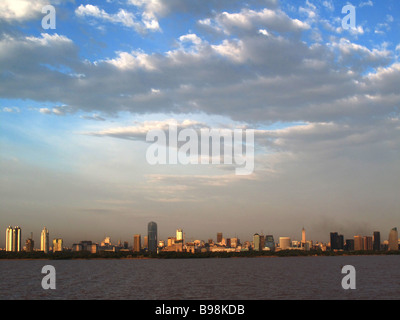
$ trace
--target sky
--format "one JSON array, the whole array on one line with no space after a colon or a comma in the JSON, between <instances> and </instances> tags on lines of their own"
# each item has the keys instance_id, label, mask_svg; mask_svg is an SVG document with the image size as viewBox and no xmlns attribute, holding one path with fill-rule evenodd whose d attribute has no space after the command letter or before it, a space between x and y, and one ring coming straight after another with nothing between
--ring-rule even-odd
<instances>
[{"instance_id":1,"label":"sky","mask_svg":"<svg viewBox=\"0 0 400 320\"><path fill-rule=\"evenodd\" d=\"M5 247L5 230L8 225L21 227L23 241L33 232L35 242L40 243L40 232L46 225L52 238L63 238L67 247L84 239L100 242L108 235L115 244L118 240L132 242L134 234L146 235L148 222L157 221L160 239L175 235L176 228L184 228L187 240L216 238L216 232L250 241L254 233L272 234L277 241L282 235L300 241L302 227L306 229L308 239L329 242L329 232L338 232L350 239L356 234L369 235L378 230L385 241L391 228L399 226L400 152L400 75L399 2L395 0L316 1L250 0L98 0L2 0L0 4L0 247ZM166 129L173 119L180 128L250 129L255 131L254 173L244 176L236 175L233 165L150 165L145 157L149 146L145 134L154 129ZM55 29L44 29L42 22L49 12L41 10L48 4L55 8ZM341 9L350 3L354 8L354 28L344 28L342 22L350 13Z\"/></svg>"}]
</instances>

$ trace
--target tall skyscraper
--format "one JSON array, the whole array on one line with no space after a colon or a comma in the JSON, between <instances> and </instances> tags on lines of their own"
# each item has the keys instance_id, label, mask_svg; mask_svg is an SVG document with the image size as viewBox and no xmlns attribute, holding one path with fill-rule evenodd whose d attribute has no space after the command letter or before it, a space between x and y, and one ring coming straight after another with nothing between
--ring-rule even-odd
<instances>
[{"instance_id":1,"label":"tall skyscraper","mask_svg":"<svg viewBox=\"0 0 400 320\"><path fill-rule=\"evenodd\" d=\"M12 247L12 251L16 252L20 252L22 248L21 239L21 230L18 226L13 229L13 236Z\"/></svg>"},{"instance_id":2,"label":"tall skyscraper","mask_svg":"<svg viewBox=\"0 0 400 320\"><path fill-rule=\"evenodd\" d=\"M10 252L13 251L13 229L10 225L6 230L6 251Z\"/></svg>"},{"instance_id":3,"label":"tall skyscraper","mask_svg":"<svg viewBox=\"0 0 400 320\"><path fill-rule=\"evenodd\" d=\"M254 251L260 251L261 249L261 245L260 247L261 242L260 239L260 235L256 233L255 235L254 233L253 240L253 247Z\"/></svg>"},{"instance_id":4,"label":"tall skyscraper","mask_svg":"<svg viewBox=\"0 0 400 320\"><path fill-rule=\"evenodd\" d=\"M54 239L53 242L53 252L59 252L63 251L63 239Z\"/></svg>"},{"instance_id":5,"label":"tall skyscraper","mask_svg":"<svg viewBox=\"0 0 400 320\"><path fill-rule=\"evenodd\" d=\"M133 251L136 252L140 252L141 250L141 236L140 234L136 234L135 236L134 234L134 240Z\"/></svg>"},{"instance_id":6,"label":"tall skyscraper","mask_svg":"<svg viewBox=\"0 0 400 320\"><path fill-rule=\"evenodd\" d=\"M275 250L275 244L273 235L267 235L265 241L265 248L269 248L271 252Z\"/></svg>"},{"instance_id":7,"label":"tall skyscraper","mask_svg":"<svg viewBox=\"0 0 400 320\"><path fill-rule=\"evenodd\" d=\"M381 243L380 236L380 232L376 231L373 234L373 250L376 251L380 251Z\"/></svg>"},{"instance_id":8,"label":"tall skyscraper","mask_svg":"<svg viewBox=\"0 0 400 320\"><path fill-rule=\"evenodd\" d=\"M221 243L223 238L223 233L217 233L217 243Z\"/></svg>"},{"instance_id":9,"label":"tall skyscraper","mask_svg":"<svg viewBox=\"0 0 400 320\"><path fill-rule=\"evenodd\" d=\"M157 253L158 240L157 229L157 224L154 222L150 222L148 225L148 248L149 252L156 253Z\"/></svg>"},{"instance_id":10,"label":"tall skyscraper","mask_svg":"<svg viewBox=\"0 0 400 320\"><path fill-rule=\"evenodd\" d=\"M184 241L183 230L181 229L177 229L176 234L176 242L182 242Z\"/></svg>"},{"instance_id":11,"label":"tall skyscraper","mask_svg":"<svg viewBox=\"0 0 400 320\"><path fill-rule=\"evenodd\" d=\"M49 253L49 232L45 226L41 233L41 251L43 251L45 253Z\"/></svg>"},{"instance_id":12,"label":"tall skyscraper","mask_svg":"<svg viewBox=\"0 0 400 320\"><path fill-rule=\"evenodd\" d=\"M303 226L302 233L302 240L301 242L303 248L306 242L306 232Z\"/></svg>"},{"instance_id":13,"label":"tall skyscraper","mask_svg":"<svg viewBox=\"0 0 400 320\"><path fill-rule=\"evenodd\" d=\"M398 233L397 228L393 228L390 232L389 234L388 245L388 250L391 251L397 251L399 250L398 241Z\"/></svg>"},{"instance_id":14,"label":"tall skyscraper","mask_svg":"<svg viewBox=\"0 0 400 320\"><path fill-rule=\"evenodd\" d=\"M364 250L364 244L362 236L358 235L356 236L354 236L354 250L356 251L360 251Z\"/></svg>"},{"instance_id":15,"label":"tall skyscraper","mask_svg":"<svg viewBox=\"0 0 400 320\"><path fill-rule=\"evenodd\" d=\"M373 246L372 237L370 236L366 236L364 237L363 238L364 246L364 250L371 251L373 250Z\"/></svg>"}]
</instances>

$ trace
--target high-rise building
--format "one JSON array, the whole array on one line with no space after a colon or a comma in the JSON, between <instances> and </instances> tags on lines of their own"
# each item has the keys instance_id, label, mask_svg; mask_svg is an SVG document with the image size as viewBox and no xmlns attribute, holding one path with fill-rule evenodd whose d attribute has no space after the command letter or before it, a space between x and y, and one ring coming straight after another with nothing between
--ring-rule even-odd
<instances>
[{"instance_id":1,"label":"high-rise building","mask_svg":"<svg viewBox=\"0 0 400 320\"><path fill-rule=\"evenodd\" d=\"M336 232L331 232L330 235L330 242L331 250L343 250L344 248L344 239L343 235L338 235L338 233Z\"/></svg>"},{"instance_id":2,"label":"high-rise building","mask_svg":"<svg viewBox=\"0 0 400 320\"><path fill-rule=\"evenodd\" d=\"M355 244L354 239L348 239L346 240L345 249L347 251L353 251L356 249L354 248Z\"/></svg>"},{"instance_id":3,"label":"high-rise building","mask_svg":"<svg viewBox=\"0 0 400 320\"><path fill-rule=\"evenodd\" d=\"M141 236L140 234L136 234L135 236L134 234L134 239L133 243L134 243L133 247L133 251L136 252L140 252L141 250Z\"/></svg>"},{"instance_id":4,"label":"high-rise building","mask_svg":"<svg viewBox=\"0 0 400 320\"><path fill-rule=\"evenodd\" d=\"M41 233L41 251L43 251L45 253L49 253L49 232L47 228L45 226Z\"/></svg>"},{"instance_id":5,"label":"high-rise building","mask_svg":"<svg viewBox=\"0 0 400 320\"><path fill-rule=\"evenodd\" d=\"M63 239L53 239L53 252L59 252L63 251Z\"/></svg>"},{"instance_id":6,"label":"high-rise building","mask_svg":"<svg viewBox=\"0 0 400 320\"><path fill-rule=\"evenodd\" d=\"M262 251L265 246L265 237L264 235L260 235L260 251L261 249Z\"/></svg>"},{"instance_id":7,"label":"high-rise building","mask_svg":"<svg viewBox=\"0 0 400 320\"><path fill-rule=\"evenodd\" d=\"M360 251L364 250L364 244L362 236L358 235L356 236L354 236L354 250L356 251Z\"/></svg>"},{"instance_id":8,"label":"high-rise building","mask_svg":"<svg viewBox=\"0 0 400 320\"><path fill-rule=\"evenodd\" d=\"M12 251L16 252L20 252L22 248L21 237L21 230L17 225L13 230L13 238L12 247Z\"/></svg>"},{"instance_id":9,"label":"high-rise building","mask_svg":"<svg viewBox=\"0 0 400 320\"><path fill-rule=\"evenodd\" d=\"M260 239L260 235L256 233L255 235L254 233L253 240L253 247L254 251L260 251L261 249L260 243L261 245Z\"/></svg>"},{"instance_id":10,"label":"high-rise building","mask_svg":"<svg viewBox=\"0 0 400 320\"><path fill-rule=\"evenodd\" d=\"M265 248L269 248L270 251L274 251L275 249L275 244L273 235L267 235L265 241Z\"/></svg>"},{"instance_id":11,"label":"high-rise building","mask_svg":"<svg viewBox=\"0 0 400 320\"><path fill-rule=\"evenodd\" d=\"M13 251L13 229L10 225L6 230L6 251L10 252Z\"/></svg>"},{"instance_id":12,"label":"high-rise building","mask_svg":"<svg viewBox=\"0 0 400 320\"><path fill-rule=\"evenodd\" d=\"M388 245L388 250L391 251L397 251L399 250L398 239L398 233L397 228L393 228L390 232L389 234Z\"/></svg>"},{"instance_id":13,"label":"high-rise building","mask_svg":"<svg viewBox=\"0 0 400 320\"><path fill-rule=\"evenodd\" d=\"M26 253L27 252L33 252L34 250L34 241L31 236L31 238L26 239L25 246Z\"/></svg>"},{"instance_id":14,"label":"high-rise building","mask_svg":"<svg viewBox=\"0 0 400 320\"><path fill-rule=\"evenodd\" d=\"M158 239L157 228L157 224L154 222L150 222L148 225L148 251L153 253L157 253Z\"/></svg>"},{"instance_id":15,"label":"high-rise building","mask_svg":"<svg viewBox=\"0 0 400 320\"><path fill-rule=\"evenodd\" d=\"M148 235L144 236L143 247L144 249L148 249L148 236L146 236Z\"/></svg>"},{"instance_id":16,"label":"high-rise building","mask_svg":"<svg viewBox=\"0 0 400 320\"><path fill-rule=\"evenodd\" d=\"M372 251L373 250L373 246L372 237L370 236L364 236L363 238L364 246L364 250Z\"/></svg>"},{"instance_id":17,"label":"high-rise building","mask_svg":"<svg viewBox=\"0 0 400 320\"><path fill-rule=\"evenodd\" d=\"M304 246L306 242L306 232L303 226L302 233L302 238L301 242L302 246Z\"/></svg>"},{"instance_id":18,"label":"high-rise building","mask_svg":"<svg viewBox=\"0 0 400 320\"><path fill-rule=\"evenodd\" d=\"M221 243L223 238L223 233L217 233L217 243Z\"/></svg>"},{"instance_id":19,"label":"high-rise building","mask_svg":"<svg viewBox=\"0 0 400 320\"><path fill-rule=\"evenodd\" d=\"M373 250L376 251L380 251L381 243L380 236L380 232L376 231L373 234Z\"/></svg>"},{"instance_id":20,"label":"high-rise building","mask_svg":"<svg viewBox=\"0 0 400 320\"><path fill-rule=\"evenodd\" d=\"M177 229L176 234L176 242L184 242L183 230L181 229Z\"/></svg>"},{"instance_id":21,"label":"high-rise building","mask_svg":"<svg viewBox=\"0 0 400 320\"><path fill-rule=\"evenodd\" d=\"M291 246L291 238L289 237L280 237L279 240L279 246L281 250L286 250L290 248Z\"/></svg>"}]
</instances>

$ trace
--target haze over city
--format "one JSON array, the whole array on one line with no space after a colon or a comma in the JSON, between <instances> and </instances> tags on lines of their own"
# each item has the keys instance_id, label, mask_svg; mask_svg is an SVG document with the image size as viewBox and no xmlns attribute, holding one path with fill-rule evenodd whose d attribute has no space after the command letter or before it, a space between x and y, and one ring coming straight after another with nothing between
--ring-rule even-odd
<instances>
[{"instance_id":1,"label":"haze over city","mask_svg":"<svg viewBox=\"0 0 400 320\"><path fill-rule=\"evenodd\" d=\"M230 1L138 0L79 1L61 0L2 0L0 6L0 247L5 247L5 230L9 225L22 227L24 241L32 231L37 241L44 226L49 229L51 239L61 237L67 246L82 240L101 241L105 238L131 242L134 234L146 234L148 221L157 221L160 239L166 239L182 227L189 238L208 240L221 231L228 237L250 240L255 232L300 240L302 227L306 227L308 239L328 242L330 232L338 232L348 239L358 234L369 235L378 230L385 241L392 227L399 227L400 153L400 60L399 17L400 3L394 0L372 1L351 1L356 11L356 28L346 30L342 25L344 1L289 1L267 0ZM179 129L255 129L255 171L246 177L235 175L235 165L150 165L146 160L146 134L153 129L166 130L171 120L177 121ZM56 28L44 30L42 8L49 4L55 7L57 19Z\"/></svg>"}]
</instances>

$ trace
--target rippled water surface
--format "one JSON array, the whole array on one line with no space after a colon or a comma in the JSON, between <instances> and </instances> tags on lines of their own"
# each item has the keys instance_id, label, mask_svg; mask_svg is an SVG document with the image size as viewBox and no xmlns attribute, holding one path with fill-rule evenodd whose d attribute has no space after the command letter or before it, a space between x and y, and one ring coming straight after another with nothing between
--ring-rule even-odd
<instances>
[{"instance_id":1,"label":"rippled water surface","mask_svg":"<svg viewBox=\"0 0 400 320\"><path fill-rule=\"evenodd\" d=\"M0 261L0 299L103 299L156 300L160 299L173 300L179 299L212 300L316 299L400 299L400 256L350 256L346 257L313 257L210 259L176 260L82 260L60 261ZM341 272L343 265L353 265L357 272L356 276L357 290L342 290L341 282L344 276ZM53 265L56 269L56 290L43 290L40 284L44 275L41 271L44 265Z\"/></svg>"}]
</instances>

